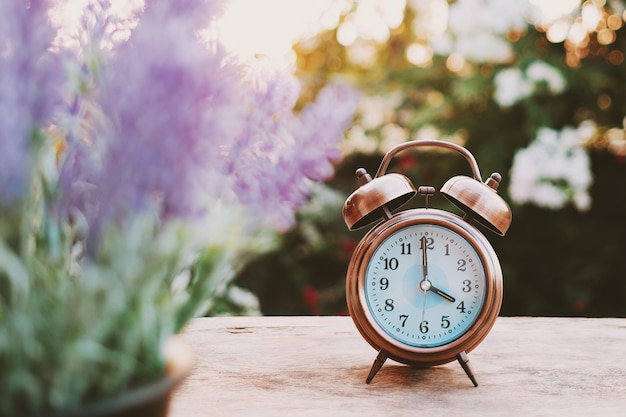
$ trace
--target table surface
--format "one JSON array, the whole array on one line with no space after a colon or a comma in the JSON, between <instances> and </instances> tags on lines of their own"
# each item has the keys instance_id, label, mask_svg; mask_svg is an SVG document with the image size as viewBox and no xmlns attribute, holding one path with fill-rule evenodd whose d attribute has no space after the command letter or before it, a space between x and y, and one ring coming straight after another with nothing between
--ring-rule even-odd
<instances>
[{"instance_id":1,"label":"table surface","mask_svg":"<svg viewBox=\"0 0 626 417\"><path fill-rule=\"evenodd\" d=\"M376 351L363 340L349 317L216 317L194 319L182 334L183 341L190 346L195 356L195 368L175 394L171 402L169 417L236 416L339 416L464 416L626 416L626 318L585 319L577 318L499 317L490 334L469 356L479 387L474 387L457 362L424 369L414 368L388 360L369 385L364 381L376 356Z\"/></svg>"}]
</instances>

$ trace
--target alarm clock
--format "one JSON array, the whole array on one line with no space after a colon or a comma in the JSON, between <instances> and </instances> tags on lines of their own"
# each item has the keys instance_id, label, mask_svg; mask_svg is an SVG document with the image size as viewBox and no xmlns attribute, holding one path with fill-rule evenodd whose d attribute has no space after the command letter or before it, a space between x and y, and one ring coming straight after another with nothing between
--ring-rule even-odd
<instances>
[{"instance_id":1,"label":"alarm clock","mask_svg":"<svg viewBox=\"0 0 626 417\"><path fill-rule=\"evenodd\" d=\"M475 157L463 146L440 140L414 140L397 145L386 153L374 178L362 167L355 172L361 186L347 198L343 208L343 218L351 231L379 221L359 242L350 260L346 280L346 300L349 313L360 334L378 353L366 380L369 384L388 358L410 366L426 367L444 364L457 360L474 385L478 385L467 354L481 343L493 327L501 308L503 292L502 271L498 258L489 242L473 222L479 223L499 235L504 235L509 228L512 218L510 207L496 192L501 179L500 174L494 173L483 183ZM385 173L390 162L398 152L417 147L437 147L461 153L470 165L473 176L454 176L441 187L440 192L463 212L463 216L428 206L428 198L436 192L435 187L423 185L416 189L408 178L398 173ZM418 193L425 197L425 207L406 210L391 214Z\"/></svg>"}]
</instances>

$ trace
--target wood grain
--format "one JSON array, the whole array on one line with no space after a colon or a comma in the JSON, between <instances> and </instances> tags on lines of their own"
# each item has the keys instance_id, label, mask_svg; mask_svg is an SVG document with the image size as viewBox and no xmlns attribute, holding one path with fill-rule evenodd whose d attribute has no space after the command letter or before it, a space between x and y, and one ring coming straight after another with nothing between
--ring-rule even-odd
<instances>
[{"instance_id":1,"label":"wood grain","mask_svg":"<svg viewBox=\"0 0 626 417\"><path fill-rule=\"evenodd\" d=\"M475 389L457 362L426 369L416 369L388 360L370 385L363 383L377 354L361 337L349 317L222 317L195 319L181 335L196 354L194 371L174 395L169 417L228 416L360 416L554 416L626 416L626 319L499 317L492 331L478 348L468 354L479 384Z\"/></svg>"}]
</instances>

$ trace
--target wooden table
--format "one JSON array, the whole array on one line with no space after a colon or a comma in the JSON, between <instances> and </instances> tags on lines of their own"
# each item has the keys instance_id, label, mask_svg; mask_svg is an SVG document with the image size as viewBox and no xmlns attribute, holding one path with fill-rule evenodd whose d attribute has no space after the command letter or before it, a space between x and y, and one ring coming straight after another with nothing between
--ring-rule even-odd
<instances>
[{"instance_id":1,"label":"wooden table","mask_svg":"<svg viewBox=\"0 0 626 417\"><path fill-rule=\"evenodd\" d=\"M429 416L499 416L593 416L626 416L626 319L536 318L525 317L499 318L489 336L469 355L479 386L474 388L457 362L428 369L416 369L388 360L369 386L363 382L377 353L361 337L349 317L226 317L195 319L183 333L183 339L194 351L196 358L195 369L173 397L169 417L232 416L278 417L321 416Z\"/></svg>"}]
</instances>

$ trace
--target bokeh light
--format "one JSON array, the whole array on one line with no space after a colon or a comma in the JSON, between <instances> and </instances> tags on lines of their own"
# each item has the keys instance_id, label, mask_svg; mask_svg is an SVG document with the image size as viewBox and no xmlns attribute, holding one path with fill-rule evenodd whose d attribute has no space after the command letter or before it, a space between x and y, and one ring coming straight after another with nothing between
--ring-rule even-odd
<instances>
[{"instance_id":1,"label":"bokeh light","mask_svg":"<svg viewBox=\"0 0 626 417\"><path fill-rule=\"evenodd\" d=\"M339 4L332 5L332 3L343 3L330 0L318 0L314 2L303 0L266 0L262 1L248 0L231 0L228 4L224 14L218 22L217 26L220 39L225 46L245 58L261 55L278 62L292 62L295 58L291 51L292 43L303 37L310 36L318 32L325 23L336 22L342 10Z\"/></svg>"}]
</instances>

